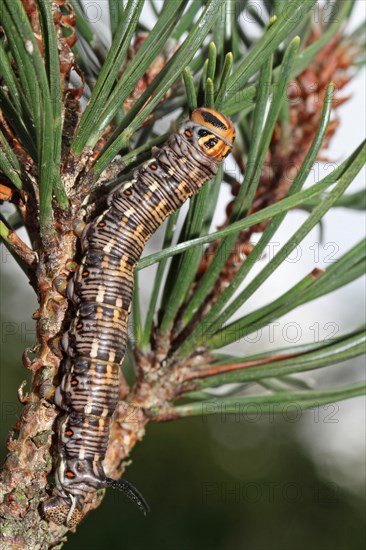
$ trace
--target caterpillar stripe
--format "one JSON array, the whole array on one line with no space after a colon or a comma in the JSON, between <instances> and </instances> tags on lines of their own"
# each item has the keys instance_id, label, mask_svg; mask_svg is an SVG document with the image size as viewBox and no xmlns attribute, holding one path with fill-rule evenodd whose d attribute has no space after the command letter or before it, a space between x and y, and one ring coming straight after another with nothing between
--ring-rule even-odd
<instances>
[{"instance_id":1,"label":"caterpillar stripe","mask_svg":"<svg viewBox=\"0 0 366 550\"><path fill-rule=\"evenodd\" d=\"M81 521L95 492L103 487L114 486L124 490L143 510L146 504L138 491L125 480L114 481L106 477L103 464L108 444L110 424L118 402L121 364L126 351L128 317L131 306L134 270L146 242L168 216L178 209L190 197L198 192L202 185L216 174L220 164L230 151L235 137L234 126L224 115L214 110L202 108L194 110L190 119L156 152L154 157L136 169L130 182L117 189L109 198L109 209L84 230L82 238L82 261L68 287L68 296L75 305L76 315L62 341L65 357L62 366L62 380L55 393L55 403L62 410L57 427L57 448L58 460L55 471L56 485L53 494L42 506L46 519L73 527Z\"/></svg>"}]
</instances>

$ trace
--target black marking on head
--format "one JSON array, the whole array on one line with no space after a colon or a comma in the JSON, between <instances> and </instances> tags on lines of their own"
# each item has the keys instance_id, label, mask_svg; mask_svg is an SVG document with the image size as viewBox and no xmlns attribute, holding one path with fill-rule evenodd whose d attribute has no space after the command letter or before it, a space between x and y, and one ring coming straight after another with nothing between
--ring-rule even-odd
<instances>
[{"instance_id":1,"label":"black marking on head","mask_svg":"<svg viewBox=\"0 0 366 550\"><path fill-rule=\"evenodd\" d=\"M213 125L217 128L219 128L223 130L227 130L227 128L216 116L211 113L204 110L202 110L202 115L205 121Z\"/></svg>"},{"instance_id":2,"label":"black marking on head","mask_svg":"<svg viewBox=\"0 0 366 550\"><path fill-rule=\"evenodd\" d=\"M199 137L204 137L208 135L209 135L209 131L208 131L204 129L200 129L198 132Z\"/></svg>"},{"instance_id":3,"label":"black marking on head","mask_svg":"<svg viewBox=\"0 0 366 550\"><path fill-rule=\"evenodd\" d=\"M216 139L218 138L210 137L204 144L207 149L210 149L216 145L218 140Z\"/></svg>"}]
</instances>

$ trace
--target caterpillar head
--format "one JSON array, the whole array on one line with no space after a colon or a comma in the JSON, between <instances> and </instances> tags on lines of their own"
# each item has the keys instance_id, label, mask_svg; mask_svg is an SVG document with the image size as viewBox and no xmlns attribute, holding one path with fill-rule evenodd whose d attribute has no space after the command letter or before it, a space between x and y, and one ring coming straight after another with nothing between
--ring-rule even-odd
<instances>
[{"instance_id":1,"label":"caterpillar head","mask_svg":"<svg viewBox=\"0 0 366 550\"><path fill-rule=\"evenodd\" d=\"M230 153L235 139L235 128L231 121L223 114L213 109L207 108L198 108L193 111L191 115L191 120L194 124L195 139L200 149L206 154L220 162ZM184 132L187 139L192 138L192 129L187 127Z\"/></svg>"}]
</instances>

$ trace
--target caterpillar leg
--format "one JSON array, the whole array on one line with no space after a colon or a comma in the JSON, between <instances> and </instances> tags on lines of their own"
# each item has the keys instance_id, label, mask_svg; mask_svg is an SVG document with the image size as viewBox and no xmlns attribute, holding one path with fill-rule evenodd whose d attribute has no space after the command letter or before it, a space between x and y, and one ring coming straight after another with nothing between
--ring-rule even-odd
<instances>
[{"instance_id":1,"label":"caterpillar leg","mask_svg":"<svg viewBox=\"0 0 366 550\"><path fill-rule=\"evenodd\" d=\"M77 508L77 498L71 495L68 497L56 496L52 497L42 504L42 514L47 521L51 521L59 525L65 525L70 528L74 528L81 522L85 515Z\"/></svg>"}]
</instances>

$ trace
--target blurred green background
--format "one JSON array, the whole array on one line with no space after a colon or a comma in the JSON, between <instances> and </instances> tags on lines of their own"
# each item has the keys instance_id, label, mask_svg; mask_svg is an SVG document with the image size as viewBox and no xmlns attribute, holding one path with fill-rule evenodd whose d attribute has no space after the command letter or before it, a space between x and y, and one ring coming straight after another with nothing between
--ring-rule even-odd
<instances>
[{"instance_id":1,"label":"blurred green background","mask_svg":"<svg viewBox=\"0 0 366 550\"><path fill-rule=\"evenodd\" d=\"M146 438L133 450L131 466L127 468L126 478L136 484L149 502L151 513L145 518L124 494L109 489L102 506L88 516L65 546L66 550L120 548L135 550L185 550L189 549L233 550L362 550L365 546L364 512L365 504L362 482L364 471L363 455L355 456L360 450L351 445L340 462L332 442L335 438L341 446L349 445L348 438L341 435L358 428L352 410L360 411L361 399L337 405L335 409L303 412L299 418L292 414L260 418L248 413L242 420L232 416L191 419L149 426ZM27 374L21 363L21 354L25 347L34 343L34 327L31 316L37 305L20 272L10 270L7 255L1 281L3 315L1 320L2 334L0 379L1 383L1 441L5 440L6 434L18 417L20 406L15 397L17 389ZM316 456L309 452L322 438L326 443ZM25 283L24 295L16 291L20 283ZM355 415L359 428L363 420ZM2 444L1 457L3 462L5 449Z\"/></svg>"}]
</instances>

